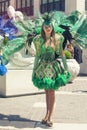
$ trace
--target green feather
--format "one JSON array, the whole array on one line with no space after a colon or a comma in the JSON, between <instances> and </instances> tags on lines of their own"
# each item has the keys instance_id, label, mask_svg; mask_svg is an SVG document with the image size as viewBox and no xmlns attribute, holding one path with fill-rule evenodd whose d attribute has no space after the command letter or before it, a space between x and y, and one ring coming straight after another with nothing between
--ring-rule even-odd
<instances>
[{"instance_id":1,"label":"green feather","mask_svg":"<svg viewBox=\"0 0 87 130\"><path fill-rule=\"evenodd\" d=\"M53 13L47 13L47 12L43 14L42 17L44 21L44 24L47 25L51 24L52 22L53 17Z\"/></svg>"}]
</instances>

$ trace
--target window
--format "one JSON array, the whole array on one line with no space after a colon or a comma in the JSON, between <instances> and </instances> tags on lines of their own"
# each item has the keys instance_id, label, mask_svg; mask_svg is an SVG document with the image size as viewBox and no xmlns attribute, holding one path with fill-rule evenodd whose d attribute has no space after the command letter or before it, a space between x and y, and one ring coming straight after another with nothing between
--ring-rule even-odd
<instances>
[{"instance_id":1,"label":"window","mask_svg":"<svg viewBox=\"0 0 87 130\"><path fill-rule=\"evenodd\" d=\"M50 0L49 3L52 3L53 1L54 0Z\"/></svg>"},{"instance_id":2,"label":"window","mask_svg":"<svg viewBox=\"0 0 87 130\"><path fill-rule=\"evenodd\" d=\"M8 6L9 6L10 0L0 0L0 15L2 15L6 14Z\"/></svg>"},{"instance_id":3,"label":"window","mask_svg":"<svg viewBox=\"0 0 87 130\"><path fill-rule=\"evenodd\" d=\"M56 11L65 11L65 0L41 0L40 11L41 13L53 11L55 10Z\"/></svg>"},{"instance_id":4,"label":"window","mask_svg":"<svg viewBox=\"0 0 87 130\"><path fill-rule=\"evenodd\" d=\"M47 0L43 0L43 4L47 3Z\"/></svg>"},{"instance_id":5,"label":"window","mask_svg":"<svg viewBox=\"0 0 87 130\"><path fill-rule=\"evenodd\" d=\"M30 6L30 2L31 1L27 0L27 6Z\"/></svg>"},{"instance_id":6,"label":"window","mask_svg":"<svg viewBox=\"0 0 87 130\"><path fill-rule=\"evenodd\" d=\"M16 3L16 8L20 8L21 6L21 0L16 0L17 5Z\"/></svg>"},{"instance_id":7,"label":"window","mask_svg":"<svg viewBox=\"0 0 87 130\"><path fill-rule=\"evenodd\" d=\"M34 0L16 0L16 10L20 10L23 14L31 16L29 15L33 15L33 10Z\"/></svg>"},{"instance_id":8,"label":"window","mask_svg":"<svg viewBox=\"0 0 87 130\"><path fill-rule=\"evenodd\" d=\"M0 2L7 1L5 0L0 0Z\"/></svg>"},{"instance_id":9,"label":"window","mask_svg":"<svg viewBox=\"0 0 87 130\"><path fill-rule=\"evenodd\" d=\"M57 1L61 1L59 0L53 0L56 2Z\"/></svg>"},{"instance_id":10,"label":"window","mask_svg":"<svg viewBox=\"0 0 87 130\"><path fill-rule=\"evenodd\" d=\"M25 4L25 0L23 0L22 3L22 7L26 7Z\"/></svg>"}]
</instances>

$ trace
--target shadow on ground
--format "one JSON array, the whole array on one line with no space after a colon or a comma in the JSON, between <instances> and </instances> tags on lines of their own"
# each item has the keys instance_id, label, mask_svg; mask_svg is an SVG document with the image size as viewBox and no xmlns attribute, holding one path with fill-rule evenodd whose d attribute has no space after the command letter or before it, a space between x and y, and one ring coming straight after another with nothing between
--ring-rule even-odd
<instances>
[{"instance_id":1,"label":"shadow on ground","mask_svg":"<svg viewBox=\"0 0 87 130\"><path fill-rule=\"evenodd\" d=\"M4 127L9 126L17 128L34 128L39 122L39 121L27 119L19 116L20 115L8 115L0 114L0 126L6 126Z\"/></svg>"}]
</instances>

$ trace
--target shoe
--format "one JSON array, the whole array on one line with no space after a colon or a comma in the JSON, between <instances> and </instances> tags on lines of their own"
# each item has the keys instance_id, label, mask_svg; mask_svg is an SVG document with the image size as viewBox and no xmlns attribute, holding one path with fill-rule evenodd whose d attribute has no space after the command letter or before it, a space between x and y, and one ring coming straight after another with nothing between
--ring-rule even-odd
<instances>
[{"instance_id":1,"label":"shoe","mask_svg":"<svg viewBox=\"0 0 87 130\"><path fill-rule=\"evenodd\" d=\"M51 121L46 121L46 126L51 127L53 127L53 122Z\"/></svg>"},{"instance_id":2,"label":"shoe","mask_svg":"<svg viewBox=\"0 0 87 130\"><path fill-rule=\"evenodd\" d=\"M47 122L47 120L43 119L42 119L41 123L44 124L48 123Z\"/></svg>"}]
</instances>

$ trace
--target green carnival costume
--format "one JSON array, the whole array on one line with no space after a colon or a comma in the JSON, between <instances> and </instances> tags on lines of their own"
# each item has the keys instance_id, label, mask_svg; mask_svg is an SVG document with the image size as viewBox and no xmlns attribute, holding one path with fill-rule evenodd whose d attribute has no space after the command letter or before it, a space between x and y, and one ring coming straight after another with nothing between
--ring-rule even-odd
<instances>
[{"instance_id":1,"label":"green carnival costume","mask_svg":"<svg viewBox=\"0 0 87 130\"><path fill-rule=\"evenodd\" d=\"M65 85L69 80L70 78L70 74L67 69L67 66L65 57L62 57L62 62L63 60L64 69L61 65L60 60L59 62L56 58L55 60L55 53L60 56L62 51L62 48L63 38L61 34L56 34L56 42L60 43L58 45L57 43L56 50L55 50L51 47L50 46L46 48L44 44L44 40L42 39L40 35L36 36L33 41L34 44L36 49L36 55L34 65L33 71L32 80L35 86L39 88L40 89L47 89L45 90L51 89L56 90L61 86ZM67 73L64 72L68 71L67 72Z\"/></svg>"}]
</instances>

